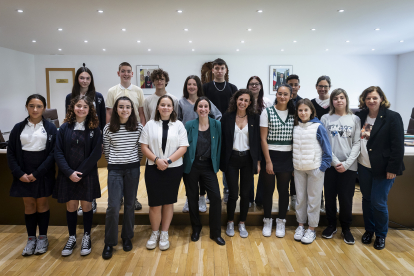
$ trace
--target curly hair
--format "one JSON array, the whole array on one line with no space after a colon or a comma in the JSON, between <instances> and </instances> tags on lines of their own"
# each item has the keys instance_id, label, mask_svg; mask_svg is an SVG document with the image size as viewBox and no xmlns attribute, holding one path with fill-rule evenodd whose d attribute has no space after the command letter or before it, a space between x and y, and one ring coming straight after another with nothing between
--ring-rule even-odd
<instances>
[{"instance_id":1,"label":"curly hair","mask_svg":"<svg viewBox=\"0 0 414 276\"><path fill-rule=\"evenodd\" d=\"M93 100L87 96L77 96L74 98L72 98L71 102L68 108L66 116L64 120L64 124L66 122L70 125L75 123L76 121L76 116L74 112L74 108L77 103L82 100L88 105L89 109L89 111L85 121L85 126L86 126L90 129L94 129L98 127L99 123L99 122L93 102Z\"/></svg>"},{"instance_id":2,"label":"curly hair","mask_svg":"<svg viewBox=\"0 0 414 276\"><path fill-rule=\"evenodd\" d=\"M237 111L237 101L240 96L246 94L248 94L250 98L251 103L250 104L246 109L246 113L249 115L258 113L254 107L253 99L253 95L251 91L247 89L241 89L234 93L230 100L229 105L227 112L233 112Z\"/></svg>"},{"instance_id":3,"label":"curly hair","mask_svg":"<svg viewBox=\"0 0 414 276\"><path fill-rule=\"evenodd\" d=\"M363 91L359 97L359 106L357 106L361 109L365 109L369 108L366 105L365 100L368 94L372 92L377 92L382 100L381 105L381 107L388 108L386 109L390 108L391 104L390 103L386 97L385 94L379 86L371 86L369 87Z\"/></svg>"},{"instance_id":4,"label":"curly hair","mask_svg":"<svg viewBox=\"0 0 414 276\"><path fill-rule=\"evenodd\" d=\"M168 72L164 71L164 70L160 68L153 70L153 71L150 76L151 82L155 83L156 80L162 78L164 75L165 79L165 87L167 86L170 79L169 80L169 76Z\"/></svg>"}]
</instances>

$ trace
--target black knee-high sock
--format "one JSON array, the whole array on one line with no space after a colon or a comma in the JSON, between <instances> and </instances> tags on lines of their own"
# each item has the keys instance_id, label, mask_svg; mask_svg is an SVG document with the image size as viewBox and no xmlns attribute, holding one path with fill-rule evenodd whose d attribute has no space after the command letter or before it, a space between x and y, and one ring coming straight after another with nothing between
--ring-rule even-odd
<instances>
[{"instance_id":1,"label":"black knee-high sock","mask_svg":"<svg viewBox=\"0 0 414 276\"><path fill-rule=\"evenodd\" d=\"M39 228L39 235L47 235L47 233L49 222L50 214L50 210L47 211L42 213L37 212L37 221Z\"/></svg>"},{"instance_id":2,"label":"black knee-high sock","mask_svg":"<svg viewBox=\"0 0 414 276\"><path fill-rule=\"evenodd\" d=\"M68 226L69 234L71 236L75 235L76 236L77 216L77 211L71 212L67 211L66 214L67 218L67 222Z\"/></svg>"},{"instance_id":3,"label":"black knee-high sock","mask_svg":"<svg viewBox=\"0 0 414 276\"><path fill-rule=\"evenodd\" d=\"M29 236L36 236L37 222L37 217L36 213L32 214L25 214L25 219L26 227L28 235Z\"/></svg>"},{"instance_id":4,"label":"black knee-high sock","mask_svg":"<svg viewBox=\"0 0 414 276\"><path fill-rule=\"evenodd\" d=\"M88 212L83 212L83 217L84 229L84 233L86 233L86 232L90 234L91 232L92 223L93 219L93 211L92 209Z\"/></svg>"}]
</instances>

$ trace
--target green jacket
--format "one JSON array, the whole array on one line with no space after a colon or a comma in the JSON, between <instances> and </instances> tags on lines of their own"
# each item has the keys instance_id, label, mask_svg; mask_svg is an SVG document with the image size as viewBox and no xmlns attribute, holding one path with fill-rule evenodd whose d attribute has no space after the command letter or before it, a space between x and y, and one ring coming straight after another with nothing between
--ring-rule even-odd
<instances>
[{"instance_id":1,"label":"green jacket","mask_svg":"<svg viewBox=\"0 0 414 276\"><path fill-rule=\"evenodd\" d=\"M195 157L197 142L198 138L199 118L187 122L185 126L187 132L188 138L189 146L184 156L184 173L189 174L191 170ZM211 138L211 156L213 168L215 173L217 173L219 169L220 164L221 142L221 122L209 117L209 121Z\"/></svg>"}]
</instances>

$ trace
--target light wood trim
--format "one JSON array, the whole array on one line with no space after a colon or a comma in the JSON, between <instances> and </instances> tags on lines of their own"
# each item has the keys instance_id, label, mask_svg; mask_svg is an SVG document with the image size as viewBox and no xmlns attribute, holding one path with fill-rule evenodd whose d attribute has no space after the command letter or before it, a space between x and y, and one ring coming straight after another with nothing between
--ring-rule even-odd
<instances>
[{"instance_id":1,"label":"light wood trim","mask_svg":"<svg viewBox=\"0 0 414 276\"><path fill-rule=\"evenodd\" d=\"M73 82L74 84L75 74L75 68L46 68L46 79L47 97L47 108L50 108L50 94L49 77L49 72L52 71L71 71L72 73L73 78Z\"/></svg>"}]
</instances>

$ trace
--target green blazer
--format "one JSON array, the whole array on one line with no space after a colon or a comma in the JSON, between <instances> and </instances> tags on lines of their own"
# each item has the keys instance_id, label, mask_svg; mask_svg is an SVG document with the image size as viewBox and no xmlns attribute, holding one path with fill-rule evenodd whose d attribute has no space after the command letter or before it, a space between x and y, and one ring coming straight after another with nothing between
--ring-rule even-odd
<instances>
[{"instance_id":1,"label":"green blazer","mask_svg":"<svg viewBox=\"0 0 414 276\"><path fill-rule=\"evenodd\" d=\"M187 132L189 145L185 154L183 162L184 164L184 173L189 174L191 170L195 157L197 142L198 138L199 118L187 122L185 126ZM211 138L211 158L214 171L216 173L218 172L220 164L221 144L221 122L209 117L209 121Z\"/></svg>"}]
</instances>

